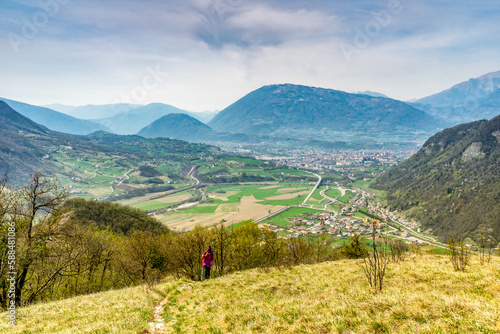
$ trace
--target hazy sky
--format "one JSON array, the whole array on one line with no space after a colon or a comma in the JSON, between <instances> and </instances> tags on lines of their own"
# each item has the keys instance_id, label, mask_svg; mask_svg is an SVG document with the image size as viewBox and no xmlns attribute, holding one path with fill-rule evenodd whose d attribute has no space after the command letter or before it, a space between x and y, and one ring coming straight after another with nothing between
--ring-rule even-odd
<instances>
[{"instance_id":1,"label":"hazy sky","mask_svg":"<svg viewBox=\"0 0 500 334\"><path fill-rule=\"evenodd\" d=\"M383 93L391 97L404 100L423 97L446 89L459 82L500 69L500 1L482 0L305 0L134 0L1 0L0 5L0 96L33 104L60 103L74 105L128 102L141 104L161 102L194 111L223 109L251 91L268 84L291 83L330 88L352 92L369 90Z\"/></svg>"}]
</instances>

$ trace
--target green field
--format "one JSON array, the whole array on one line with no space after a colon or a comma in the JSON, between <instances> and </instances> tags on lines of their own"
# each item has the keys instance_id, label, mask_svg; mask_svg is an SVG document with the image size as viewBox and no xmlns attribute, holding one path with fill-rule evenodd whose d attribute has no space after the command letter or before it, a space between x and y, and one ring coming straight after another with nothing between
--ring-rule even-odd
<instances>
[{"instance_id":1,"label":"green field","mask_svg":"<svg viewBox=\"0 0 500 334\"><path fill-rule=\"evenodd\" d=\"M147 211L153 211L166 208L180 203L181 202L176 202L168 203L152 200L153 201L149 201L135 205L133 205L133 207Z\"/></svg>"},{"instance_id":2,"label":"green field","mask_svg":"<svg viewBox=\"0 0 500 334\"><path fill-rule=\"evenodd\" d=\"M236 157L225 157L223 160L227 162L228 161L234 161L239 163L243 163L247 165L254 166L260 166L265 164L265 162L260 160L252 159L254 158Z\"/></svg>"},{"instance_id":3,"label":"green field","mask_svg":"<svg viewBox=\"0 0 500 334\"><path fill-rule=\"evenodd\" d=\"M286 185L280 185L273 188L263 189L261 188L266 188L266 185L245 185L217 186L207 188L207 193L209 196L223 196L227 193L231 193L231 195L227 196L227 200L217 199L211 199L211 204L220 204L239 203L241 198L247 196L252 196L257 199L259 204L282 205L288 206L296 204L297 200L296 198L288 200L267 200L267 198L277 196L296 193L308 189L302 186L288 184ZM281 189L288 189L285 191L278 191ZM299 199L302 201L305 195Z\"/></svg>"},{"instance_id":4,"label":"green field","mask_svg":"<svg viewBox=\"0 0 500 334\"><path fill-rule=\"evenodd\" d=\"M386 203L386 195L387 195L385 191L370 188L370 185L374 182L374 178L373 180L367 181L359 180L354 182L353 184L361 189L369 192L376 195L376 200L382 203Z\"/></svg>"},{"instance_id":5,"label":"green field","mask_svg":"<svg viewBox=\"0 0 500 334\"><path fill-rule=\"evenodd\" d=\"M292 183L282 184L275 184L241 184L235 185L213 186L202 189L203 196L207 200L193 208L186 209L168 213L160 214L162 222L168 225L178 227L181 229L194 227L197 223L203 226L212 226L214 222L228 219L231 223L235 223L234 216L245 212L242 217L236 218L241 220L256 219L263 217L270 211L275 211L281 206L293 206L301 203L310 189L310 185L306 186L301 183L296 184ZM159 204L151 201L142 205L151 204L153 209ZM256 200L245 201L242 206L242 199L252 197ZM299 198L297 194L301 194ZM209 222L212 218L213 222Z\"/></svg>"},{"instance_id":6,"label":"green field","mask_svg":"<svg viewBox=\"0 0 500 334\"><path fill-rule=\"evenodd\" d=\"M353 192L347 191L345 195L340 198L339 197L339 201L346 203L348 203L350 199L352 199L356 196L352 193Z\"/></svg>"},{"instance_id":7,"label":"green field","mask_svg":"<svg viewBox=\"0 0 500 334\"><path fill-rule=\"evenodd\" d=\"M195 207L190 209L174 212L174 214L207 214L215 213L216 209L217 209L217 205L199 205Z\"/></svg>"},{"instance_id":8,"label":"green field","mask_svg":"<svg viewBox=\"0 0 500 334\"><path fill-rule=\"evenodd\" d=\"M355 212L354 215L356 217L360 218L364 218L366 217L371 218L371 217L367 215L362 212L358 211L359 212Z\"/></svg>"},{"instance_id":9,"label":"green field","mask_svg":"<svg viewBox=\"0 0 500 334\"><path fill-rule=\"evenodd\" d=\"M270 224L278 226L290 226L291 224L286 220L287 218L296 217L306 213L316 213L323 212L323 211L306 208L297 207L293 207L282 213L278 215L263 222L261 223L266 224Z\"/></svg>"},{"instance_id":10,"label":"green field","mask_svg":"<svg viewBox=\"0 0 500 334\"><path fill-rule=\"evenodd\" d=\"M312 205L322 203L320 202L324 200L324 197L320 194L323 189L324 191L324 187L318 187L313 194L309 200L306 204Z\"/></svg>"},{"instance_id":11,"label":"green field","mask_svg":"<svg viewBox=\"0 0 500 334\"><path fill-rule=\"evenodd\" d=\"M329 189L324 193L328 196L333 198L337 198L341 196L341 194L340 190L336 189Z\"/></svg>"}]
</instances>

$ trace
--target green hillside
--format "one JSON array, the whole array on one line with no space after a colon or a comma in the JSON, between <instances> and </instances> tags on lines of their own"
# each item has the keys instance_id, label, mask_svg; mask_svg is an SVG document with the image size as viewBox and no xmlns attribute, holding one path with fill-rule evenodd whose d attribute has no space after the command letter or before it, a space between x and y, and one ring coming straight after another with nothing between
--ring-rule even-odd
<instances>
[{"instance_id":1,"label":"green hillside","mask_svg":"<svg viewBox=\"0 0 500 334\"><path fill-rule=\"evenodd\" d=\"M53 131L32 121L14 110L6 102L0 101L0 175L9 174L9 186L17 186L29 182L30 176L36 172L52 177L56 177L65 185L70 185L81 195L99 197L119 194L124 190L110 188L117 186L120 181L124 182L134 169L146 164L160 165L165 178L160 180L146 177L136 178L137 184L161 184L170 181L186 182L185 176L194 165L201 164L207 158L224 155L219 148L211 146L188 143L180 140L160 139L148 139L137 136L123 136L110 134L102 131L93 133L87 136L76 136Z\"/></svg>"},{"instance_id":2,"label":"green hillside","mask_svg":"<svg viewBox=\"0 0 500 334\"><path fill-rule=\"evenodd\" d=\"M419 110L403 102L381 97L373 97L366 95L351 94L341 91L296 85L287 84L265 86L247 95L222 111L208 123L215 131L251 134L264 134L298 139L302 140L307 139L334 141L363 142L364 138L364 145L380 140L390 142L414 142L438 131L439 123L434 118Z\"/></svg>"},{"instance_id":3,"label":"green hillside","mask_svg":"<svg viewBox=\"0 0 500 334\"><path fill-rule=\"evenodd\" d=\"M480 229L497 241L500 240L500 164L500 115L489 121L479 121L461 125L443 131L430 138L419 152L403 163L380 176L371 187L388 191L387 200L392 208L405 213L406 216L417 219L425 229L432 230L432 233L446 239L450 233L477 238Z\"/></svg>"},{"instance_id":4,"label":"green hillside","mask_svg":"<svg viewBox=\"0 0 500 334\"><path fill-rule=\"evenodd\" d=\"M164 116L153 122L138 132L138 135L149 138L158 138L156 137L170 138L200 142L201 141L207 142L215 136L215 132L207 125L188 115L177 113L173 113Z\"/></svg>"}]
</instances>

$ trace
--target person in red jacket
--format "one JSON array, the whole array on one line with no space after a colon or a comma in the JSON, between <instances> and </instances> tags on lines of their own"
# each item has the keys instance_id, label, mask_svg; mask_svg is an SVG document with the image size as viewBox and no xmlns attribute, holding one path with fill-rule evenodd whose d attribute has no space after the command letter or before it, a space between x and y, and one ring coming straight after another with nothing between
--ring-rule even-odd
<instances>
[{"instance_id":1,"label":"person in red jacket","mask_svg":"<svg viewBox=\"0 0 500 334\"><path fill-rule=\"evenodd\" d=\"M209 279L210 277L210 271L214 260L214 256L212 251L211 246L209 246L202 256L202 261L203 267L205 274L205 279Z\"/></svg>"}]
</instances>

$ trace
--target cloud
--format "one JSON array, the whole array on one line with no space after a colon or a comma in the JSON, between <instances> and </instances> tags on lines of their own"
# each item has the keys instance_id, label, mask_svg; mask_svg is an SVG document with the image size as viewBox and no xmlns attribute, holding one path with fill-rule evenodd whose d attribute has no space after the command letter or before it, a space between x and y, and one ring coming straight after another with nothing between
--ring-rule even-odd
<instances>
[{"instance_id":1,"label":"cloud","mask_svg":"<svg viewBox=\"0 0 500 334\"><path fill-rule=\"evenodd\" d=\"M33 103L46 104L56 102L71 104L111 103L141 83L148 72L146 68L158 66L170 75L154 90L149 91L144 103L162 102L193 110L222 109L252 90L266 84L288 82L350 91L373 90L401 99L423 96L437 92L463 80L499 69L500 37L497 33L500 20L500 3L482 0L472 1L400 0L402 9L362 48L347 62L339 46L342 42L352 44L358 31L374 20L374 14L387 9L392 0L252 0L92 0L82 1L70 0L16 52L9 46L8 33L21 34L25 20L31 20L39 10L38 1L20 0L5 0L0 13L0 34L4 47L0 55L0 95Z\"/></svg>"},{"instance_id":2,"label":"cloud","mask_svg":"<svg viewBox=\"0 0 500 334\"><path fill-rule=\"evenodd\" d=\"M297 40L313 39L333 35L338 26L337 18L333 15L326 15L320 11L303 9L289 10L280 10L261 4L241 5L237 7L228 7L223 11L211 7L203 13L203 20L197 28L196 35L209 45L213 47L222 47L228 44L233 44L246 47L277 45L287 42Z\"/></svg>"}]
</instances>

